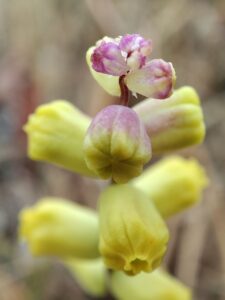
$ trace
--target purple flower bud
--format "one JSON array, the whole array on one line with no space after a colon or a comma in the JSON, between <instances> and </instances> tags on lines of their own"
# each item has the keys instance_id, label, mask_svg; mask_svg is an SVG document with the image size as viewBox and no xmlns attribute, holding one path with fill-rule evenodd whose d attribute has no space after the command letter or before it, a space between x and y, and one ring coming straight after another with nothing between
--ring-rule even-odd
<instances>
[{"instance_id":1,"label":"purple flower bud","mask_svg":"<svg viewBox=\"0 0 225 300\"><path fill-rule=\"evenodd\" d=\"M146 40L138 34L129 34L113 39L107 37L98 42L92 51L91 57L92 67L94 71L101 73L103 77L99 78L92 72L97 81L107 90L110 81L115 90L120 89L121 95L121 99L123 99L123 89L121 88L119 78L123 76L124 85L133 93L138 93L146 97L149 97L157 99L164 99L169 97L172 93L176 78L174 69L172 64L161 59L148 60L152 50L152 44L151 40ZM113 76L118 76L118 80L115 81Z\"/></svg>"},{"instance_id":2,"label":"purple flower bud","mask_svg":"<svg viewBox=\"0 0 225 300\"><path fill-rule=\"evenodd\" d=\"M150 97L158 99L164 99L169 97L172 93L176 78L175 72L172 64L161 59L155 59L148 62L140 69L130 73L126 77L126 83L129 89L134 92L138 93L147 97Z\"/></svg>"},{"instance_id":3,"label":"purple flower bud","mask_svg":"<svg viewBox=\"0 0 225 300\"><path fill-rule=\"evenodd\" d=\"M98 43L93 53L91 58L92 64L93 69L98 72L107 74L117 76L125 75L129 70L133 70L137 69L141 67L145 64L146 60L152 51L152 43L150 40L146 40L138 34L127 34L127 35L113 39L104 39Z\"/></svg>"},{"instance_id":4,"label":"purple flower bud","mask_svg":"<svg viewBox=\"0 0 225 300\"><path fill-rule=\"evenodd\" d=\"M142 123L135 112L130 108L118 105L111 105L100 111L92 121L84 140L84 157L88 168L104 179L112 178L116 183L125 183L130 179L139 175L142 171L144 164L148 162L151 156L151 148L149 138Z\"/></svg>"},{"instance_id":5,"label":"purple flower bud","mask_svg":"<svg viewBox=\"0 0 225 300\"><path fill-rule=\"evenodd\" d=\"M152 42L151 40L147 40L142 37L138 34L127 34L122 37L119 44L121 51L123 51L127 53L128 55L133 52L137 50L141 52L143 53L141 54L148 56L151 54L152 50Z\"/></svg>"},{"instance_id":6,"label":"purple flower bud","mask_svg":"<svg viewBox=\"0 0 225 300\"><path fill-rule=\"evenodd\" d=\"M128 71L128 68L125 59L122 55L119 46L114 42L109 41L109 42L103 40L99 46L95 48L91 58L93 69L98 72L99 72L116 76L120 76L124 74Z\"/></svg>"},{"instance_id":7,"label":"purple flower bud","mask_svg":"<svg viewBox=\"0 0 225 300\"><path fill-rule=\"evenodd\" d=\"M131 70L134 70L140 68L145 64L147 59L150 55L152 51L152 42L151 40L147 40L142 37L138 34L127 34L121 38L119 45L122 52L126 53L127 61L127 63Z\"/></svg>"}]
</instances>

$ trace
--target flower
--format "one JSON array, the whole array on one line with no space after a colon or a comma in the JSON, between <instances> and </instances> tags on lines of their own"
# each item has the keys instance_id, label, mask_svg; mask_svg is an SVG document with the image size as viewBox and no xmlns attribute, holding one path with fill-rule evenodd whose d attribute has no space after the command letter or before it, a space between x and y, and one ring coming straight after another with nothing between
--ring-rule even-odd
<instances>
[{"instance_id":1,"label":"flower","mask_svg":"<svg viewBox=\"0 0 225 300\"><path fill-rule=\"evenodd\" d=\"M161 269L158 269L151 273L141 273L135 276L128 276L121 272L113 272L110 283L111 283L111 290L115 297L119 300L183 300L192 300L191 290L178 280Z\"/></svg>"},{"instance_id":2,"label":"flower","mask_svg":"<svg viewBox=\"0 0 225 300\"><path fill-rule=\"evenodd\" d=\"M55 100L53 102L39 106L34 113L30 116L28 121L24 128L24 129L28 136L28 153L29 157L35 160L40 160L55 164L70 170L89 176L95 176L95 174L88 169L84 160L82 147L85 134L91 120L74 106L65 100Z\"/></svg>"},{"instance_id":3,"label":"flower","mask_svg":"<svg viewBox=\"0 0 225 300\"><path fill-rule=\"evenodd\" d=\"M119 90L119 85L124 84L132 93L138 93L146 97L153 97L159 99L164 99L170 96L173 90L176 78L174 69L171 63L166 62L161 59L156 59L150 60L149 58L152 51L152 44L151 40L146 40L138 34L128 34L114 39L106 37L96 43L96 46L89 49L87 53L87 61L92 74L102 87L106 89L109 93L117 96L120 95ZM106 75L100 77L95 72L104 74Z\"/></svg>"},{"instance_id":4,"label":"flower","mask_svg":"<svg viewBox=\"0 0 225 300\"><path fill-rule=\"evenodd\" d=\"M157 210L152 203L144 193L130 185L114 185L105 189L101 194L99 200L100 243L99 248L100 252L107 267L111 269L123 271L130 275L135 275L142 271L149 272L155 269L159 266L167 248L169 236L167 227Z\"/></svg>"},{"instance_id":5,"label":"flower","mask_svg":"<svg viewBox=\"0 0 225 300\"><path fill-rule=\"evenodd\" d=\"M191 87L185 86L174 91L173 95L164 101L157 101L157 99L147 99L136 105L133 108L136 112L144 124L148 135L151 139L153 154L159 154L174 150L181 149L192 145L199 144L203 141L205 134L205 127L203 115L199 97L196 91Z\"/></svg>"},{"instance_id":6,"label":"flower","mask_svg":"<svg viewBox=\"0 0 225 300\"><path fill-rule=\"evenodd\" d=\"M185 159L179 156L172 156L162 160L146 170L137 178L130 183L146 194L154 203L161 215L166 218L187 208L199 201L200 201L203 189L207 186L208 180L203 167L194 159Z\"/></svg>"},{"instance_id":7,"label":"flower","mask_svg":"<svg viewBox=\"0 0 225 300\"><path fill-rule=\"evenodd\" d=\"M95 258L99 256L98 245L98 234L99 232L97 215L90 209L62 199L50 197L47 197L40 200L37 204L30 208L26 208L22 210L19 217L20 229L19 231L21 239L27 242L29 248L32 254L36 256L44 256L48 255L57 256L61 258Z\"/></svg>"},{"instance_id":8,"label":"flower","mask_svg":"<svg viewBox=\"0 0 225 300\"><path fill-rule=\"evenodd\" d=\"M143 167L143 165L149 161L151 157L151 149L149 137L147 135L144 127L137 115L133 110L127 107L119 105L112 105L105 108L98 113L92 121L85 136L83 149L84 151L84 158L89 169L101 178L105 179L112 178L117 183L125 183L130 179L141 174Z\"/></svg>"}]
</instances>

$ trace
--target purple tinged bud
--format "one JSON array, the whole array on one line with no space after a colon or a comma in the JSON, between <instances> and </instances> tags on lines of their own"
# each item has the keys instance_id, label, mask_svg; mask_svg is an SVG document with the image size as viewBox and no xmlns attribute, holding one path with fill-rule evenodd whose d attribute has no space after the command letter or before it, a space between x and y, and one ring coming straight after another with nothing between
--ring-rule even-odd
<instances>
[{"instance_id":1,"label":"purple tinged bud","mask_svg":"<svg viewBox=\"0 0 225 300\"><path fill-rule=\"evenodd\" d=\"M127 59L127 64L132 71L141 68L146 62L152 51L152 41L150 40L145 40L144 38L137 34L127 34L121 38L120 43L119 45L122 52L126 55Z\"/></svg>"},{"instance_id":2,"label":"purple tinged bud","mask_svg":"<svg viewBox=\"0 0 225 300\"><path fill-rule=\"evenodd\" d=\"M152 42L151 40L147 40L142 37L138 34L127 34L122 37L119 44L121 51L126 52L128 56L133 52L138 50L139 51L140 51L142 55L148 56L151 54L152 50Z\"/></svg>"},{"instance_id":3,"label":"purple tinged bud","mask_svg":"<svg viewBox=\"0 0 225 300\"><path fill-rule=\"evenodd\" d=\"M151 148L149 138L142 123L135 112L130 108L118 105L111 105L100 111L92 121L84 140L84 157L88 168L94 172L100 177L104 179L112 178L117 183L124 183L142 173L143 165L149 161L151 157Z\"/></svg>"},{"instance_id":4,"label":"purple tinged bud","mask_svg":"<svg viewBox=\"0 0 225 300\"><path fill-rule=\"evenodd\" d=\"M156 59L150 60L150 55L152 51L152 41L145 39L138 34L128 34L114 39L106 37L98 42L95 47L91 56L92 67L96 72L119 77L123 76L125 84L133 94L137 93L146 97L149 97L157 99L166 99L172 94L176 79L175 71L172 64L161 59ZM104 84L104 78L102 78L101 85L107 87L110 79L115 84L113 76L112 79L106 78ZM118 84L117 88L119 89L119 78L116 84Z\"/></svg>"},{"instance_id":5,"label":"purple tinged bud","mask_svg":"<svg viewBox=\"0 0 225 300\"><path fill-rule=\"evenodd\" d=\"M91 58L92 64L93 69L98 72L112 75L116 76L120 76L124 74L128 71L128 68L125 59L122 55L121 51L118 45L115 43L111 41L108 42L103 40L99 46L95 48Z\"/></svg>"},{"instance_id":6,"label":"purple tinged bud","mask_svg":"<svg viewBox=\"0 0 225 300\"><path fill-rule=\"evenodd\" d=\"M163 99L167 98L172 94L174 85L176 80L175 72L172 64L161 59L155 59L146 63L142 68L130 73L126 77L126 81L128 88L134 92L138 93L147 97L151 97L157 99Z\"/></svg>"},{"instance_id":7,"label":"purple tinged bud","mask_svg":"<svg viewBox=\"0 0 225 300\"><path fill-rule=\"evenodd\" d=\"M138 34L127 34L127 35L113 39L104 39L97 43L97 44L91 58L92 64L93 69L98 72L115 76L120 76L125 75L129 71L138 69L142 67L146 62L152 51L152 44L151 40L146 40Z\"/></svg>"}]
</instances>

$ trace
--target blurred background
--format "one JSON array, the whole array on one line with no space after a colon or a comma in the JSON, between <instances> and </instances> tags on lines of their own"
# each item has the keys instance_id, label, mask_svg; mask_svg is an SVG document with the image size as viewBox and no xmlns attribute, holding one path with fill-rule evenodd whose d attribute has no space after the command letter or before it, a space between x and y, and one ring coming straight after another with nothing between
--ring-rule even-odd
<instances>
[{"instance_id":1,"label":"blurred background","mask_svg":"<svg viewBox=\"0 0 225 300\"><path fill-rule=\"evenodd\" d=\"M49 165L30 161L26 154L26 136L21 129L29 114L40 104L55 99L68 99L86 113L93 115L102 107L117 101L108 95L98 86L89 73L85 60L85 51L98 40L106 35L114 37L126 33L138 33L154 41L153 57L161 58L173 62L177 75L177 87L188 85L195 87L201 96L207 128L205 144L180 152L186 156L196 156L206 168L211 182L199 205L169 220L172 240L164 263L168 269L186 284L194 289L195 299L204 300L225 300L225 207L223 183L225 179L225 157L224 152L225 120L225 0L172 0L168 1L160 0L85 0L81 1L75 0L0 0L0 300L53 300L88 299L65 268L53 260L47 261L32 259L24 248L17 242L17 215L21 208L31 204L44 195L60 196L95 207L98 194L101 188L101 183L97 182Z\"/></svg>"}]
</instances>

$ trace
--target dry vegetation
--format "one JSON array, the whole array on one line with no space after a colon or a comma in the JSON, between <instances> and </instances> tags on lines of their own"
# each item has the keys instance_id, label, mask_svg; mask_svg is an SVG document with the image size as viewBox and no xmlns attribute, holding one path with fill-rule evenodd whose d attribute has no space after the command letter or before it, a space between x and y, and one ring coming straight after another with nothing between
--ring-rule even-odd
<instances>
[{"instance_id":1,"label":"dry vegetation","mask_svg":"<svg viewBox=\"0 0 225 300\"><path fill-rule=\"evenodd\" d=\"M85 52L87 48L104 35L114 36L125 33L138 32L154 41L154 57L161 57L174 63L178 78L177 87L186 84L194 86L201 95L207 126L206 142L200 147L183 151L182 154L196 156L205 166L211 179L211 183L205 194L201 204L174 218L169 221L172 233L172 239L165 263L170 271L194 289L196 300L225 300L225 204L223 183L225 179L224 139L225 135L225 54L225 0L193 0L140 0L136 1L124 0L88 0L84 1L72 0L9 0L0 0L0 196L0 300L28 300L54 300L87 299L64 268L53 261L33 261L17 242L17 212L24 206L32 203L40 197L48 194L62 196L94 207L101 184L42 163L33 163L26 158L26 140L21 128L30 112L40 103L57 98L68 99L92 116L101 107L116 100L106 95L97 85L91 77L85 63Z\"/></svg>"}]
</instances>

